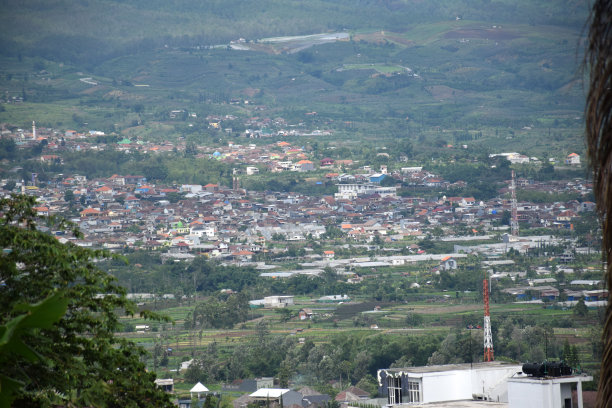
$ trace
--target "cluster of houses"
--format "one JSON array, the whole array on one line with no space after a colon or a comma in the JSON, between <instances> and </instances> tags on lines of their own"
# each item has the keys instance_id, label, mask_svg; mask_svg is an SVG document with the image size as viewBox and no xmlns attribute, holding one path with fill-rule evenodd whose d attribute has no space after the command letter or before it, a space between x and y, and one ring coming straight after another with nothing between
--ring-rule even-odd
<instances>
[{"instance_id":1,"label":"cluster of houses","mask_svg":"<svg viewBox=\"0 0 612 408\"><path fill-rule=\"evenodd\" d=\"M221 393L234 395L243 394L232 400L233 408L244 408L248 406L304 408L323 408L331 405L332 401L342 408L353 407L398 407L403 406L483 408L489 407L522 408L561 407L584 407L583 383L594 380L592 376L577 372L562 362L551 362L524 364L492 361L486 362L379 369L377 373L378 395L373 395L355 386L342 389L333 399L330 395L321 393L307 386L295 389L275 387L275 378L262 378L239 380L223 385ZM183 408L201 407L211 393L203 384L197 383L190 391L191 399L178 399L178 407ZM157 379L157 386L168 392L173 392L173 379Z\"/></svg>"},{"instance_id":2,"label":"cluster of houses","mask_svg":"<svg viewBox=\"0 0 612 408\"><path fill-rule=\"evenodd\" d=\"M526 237L478 247L460 245L463 238L490 240L500 233L509 232L509 226L502 225L502 219L511 213L510 179L497 198L481 202L469 196L439 196L435 198L422 198L421 191L438 192L450 187L461 187L464 182L450 183L420 167L405 167L390 173L385 165L375 169L366 165L353 172L342 171L355 166L351 161L328 158L313 162L307 150L285 141L262 146L229 144L218 148L200 147L197 154L216 160L236 161L245 164L247 176L265 168L269 171L310 171L316 168L328 169L325 179L336 184L338 192L333 195L318 196L288 192L247 191L236 185L228 187L214 183L203 185L185 184L163 185L151 183L142 175L114 175L90 180L79 174L61 175L42 185L35 180L18 182L16 188L37 198L39 215L67 215L84 233L79 240L54 231L61 242L70 241L82 246L120 251L127 247L161 251L163 260L190 260L197 256L217 258L227 263L243 264L269 258L266 254L290 257L290 243L299 243L305 250L300 269L289 271L268 271L275 266L257 263L262 277L283 278L295 274L320 275L327 266L341 270L394 266L427 260L440 262L434 272L455 270L464 253L500 254L511 248L523 253L537 248L545 241L553 245L561 243L550 237ZM594 202L573 200L548 204L518 201L517 216L523 226L571 230L581 214L595 210ZM31 133L22 130L9 133L23 146L44 140L48 141L40 160L61 160L61 149L94 148L93 139L103 136L102 132L92 131L86 134L70 131L60 133L49 130L33 128ZM343 237L344 245L373 249L410 239L412 243L399 252L373 258L337 258L335 247L323 248L314 244L332 233ZM574 193L585 196L592 192L592 184L582 179L541 182L520 178L515 181L520 189L551 193ZM571 302L581 297L569 287L563 293L537 289L550 281L523 290L516 288L510 294L520 300L553 299ZM413 242L424 238L457 241L452 254L427 254L427 249ZM123 140L105 148L129 149L150 149L153 145ZM400 182L414 189L414 196L398 196L396 184ZM557 256L559 263L571 263L575 254L568 252ZM350 274L345 277L349 283L360 283L363 277ZM159 151L176 148L172 143L157 145ZM581 293L587 301L598 301L593 293ZM0 194L5 196L11 193L0 189ZM56 148L58 154L47 154Z\"/></svg>"},{"instance_id":3,"label":"cluster of houses","mask_svg":"<svg viewBox=\"0 0 612 408\"><path fill-rule=\"evenodd\" d=\"M558 280L554 278L530 279L527 286L518 286L502 289L502 292L514 297L518 301L539 303L545 301L549 302L560 301L560 304L570 307L575 305L579 299L583 299L588 307L597 307L605 305L608 298L608 290L603 288L603 281L579 280L571 280L562 290L558 289Z\"/></svg>"},{"instance_id":4,"label":"cluster of houses","mask_svg":"<svg viewBox=\"0 0 612 408\"><path fill-rule=\"evenodd\" d=\"M340 278L354 284L361 283L370 270L419 262L437 262L432 273L454 272L469 253L479 253L489 259L483 267L491 270L492 279L508 277L521 285L525 286L525 271L511 272L512 266L503 264L512 260L494 260L511 248L525 254L544 245L558 246L565 243L564 238L550 236L524 237L480 245L463 246L463 239L491 241L499 233L509 232L507 226L500 226L501 217L512 209L510 200L499 198L483 202L470 197L442 197L435 199L374 194L358 195L352 198L320 197L293 193L248 191L221 186L217 184L168 186L149 183L141 175L120 175L90 180L83 176L71 175L50 180L44 187L24 184L18 186L23 192L37 197L39 215L67 215L84 233L79 239L52 231L60 242L72 242L78 245L121 252L127 247L159 251L163 261L188 261L198 256L216 258L227 264L251 265L260 271L261 278L281 279L297 275L320 276L326 267L334 269ZM594 203L572 201L552 204L518 203L518 217L531 225L569 229L582 212L594 210ZM508 293L519 301L549 300L575 302L581 297L590 302L598 302L605 296L593 287L569 286L559 289L556 281L534 281L527 287L512 288ZM336 255L346 247L362 247L369 250L404 241L412 237L410 244L380 252L375 256L349 257ZM454 252L446 254L429 254L425 245L414 243L427 237L454 242ZM262 299L257 306L282 307L293 301L291 296ZM341 245L319 246L321 239L333 233L343 237ZM576 250L555 256L561 266L572 262ZM295 256L301 266L294 270L283 270L280 264ZM584 181L565 182L565 188L588 188ZM290 252L292 242L305 250L299 256ZM539 275L555 276L551 270L543 270ZM413 282L414 288L426 282ZM342 297L331 302L348 301ZM376 186L375 180L365 179ZM563 271L573 270L564 265ZM0 190L5 197L9 192Z\"/></svg>"},{"instance_id":5,"label":"cluster of houses","mask_svg":"<svg viewBox=\"0 0 612 408\"><path fill-rule=\"evenodd\" d=\"M84 176L72 175L51 180L43 187L19 182L17 187L25 193L37 196L38 204L37 210L41 215L72 214L71 220L77 223L85 236L80 245L112 249L133 246L151 249L166 249L172 252L222 257L244 262L250 260L254 254L266 249L266 242L276 239L299 242L320 238L330 226L335 226L349 242L363 243L400 241L407 237L425 238L437 226L444 228L446 237L456 230L472 235L491 233L498 229L503 214L511 210L510 199L498 198L483 202L470 197L441 197L437 199L426 199L419 197L399 197L394 193L383 194L375 189L381 186L375 182L338 184L339 190L344 186L362 186L356 192L322 197L286 192L256 192L230 188L211 183L204 185L176 185L168 186L148 183L145 177L137 175L116 175L106 178L88 180ZM518 203L518 219L532 226L571 229L583 211L593 211L595 203L570 201L565 203L541 204L522 202ZM585 181L565 182L565 189L572 188L587 192L591 188ZM334 258L331 253L320 253L321 257ZM66 201L68 195L75 198L71 201ZM181 195L178 201L169 198Z\"/></svg>"},{"instance_id":6,"label":"cluster of houses","mask_svg":"<svg viewBox=\"0 0 612 408\"><path fill-rule=\"evenodd\" d=\"M185 140L155 142L139 140L134 140L124 137L117 140L116 135L110 136L101 131L93 130L82 132L71 130L61 131L49 128L37 128L34 124L31 130L16 128L10 129L4 128L0 130L0 137L12 139L18 148L31 148L42 144L43 153L35 159L45 163L62 163L62 152L75 152L113 150L129 153L135 152L152 154L177 151L185 151L187 147ZM225 146L214 147L204 146L197 146L196 157L211 159L243 165L235 171L251 174L258 173L262 168L272 172L290 171L306 172L321 168L331 167L327 158L313 163L310 152L300 146L295 146L287 142L270 143L265 145L249 144L241 144L230 142ZM349 160L338 163L353 163Z\"/></svg>"},{"instance_id":7,"label":"cluster of houses","mask_svg":"<svg viewBox=\"0 0 612 408\"><path fill-rule=\"evenodd\" d=\"M347 407L356 403L369 403L374 401L369 393L355 386L349 386L343 389L333 398L328 394L323 394L307 386L296 389L278 387L278 380L272 377L260 377L262 378L242 379L236 380L228 384L223 384L220 394L228 394L236 397L232 402L234 408L244 408L248 406L255 406L303 408L326 408L332 400L336 402L342 407ZM190 389L190 399L178 399L178 408L194 408L203 406L204 402L208 395L217 395L220 393L213 393L200 382ZM155 384L166 392L174 393L174 379L158 379Z\"/></svg>"},{"instance_id":8,"label":"cluster of houses","mask_svg":"<svg viewBox=\"0 0 612 408\"><path fill-rule=\"evenodd\" d=\"M331 130L310 129L302 122L295 124L290 124L282 117L273 118L256 116L245 119L243 123L246 129L238 134L243 137L250 139L257 139L271 137L284 137L315 136L328 136L332 134ZM225 133L234 134L238 133L227 123L233 123L237 118L232 115L210 115L206 118L209 129L216 129L223 130ZM316 118L317 112L309 112L305 114L305 118ZM256 109L262 110L266 107L256 107ZM247 100L244 104L249 104Z\"/></svg>"},{"instance_id":9,"label":"cluster of houses","mask_svg":"<svg viewBox=\"0 0 612 408\"><path fill-rule=\"evenodd\" d=\"M326 177L339 181L343 184L349 185L360 181L358 175L343 175L344 179L335 171L355 168L356 163L349 159L335 159L326 157L316 161L310 148L280 140L280 142L265 144L242 144L231 142L222 146L196 146L195 157L217 160L238 165L234 172L250 175L256 174L263 170L274 172L292 171L297 172L307 172L323 169L331 169ZM61 162L63 151L101 151L111 149L124 152L159 153L186 150L187 144L184 140L156 142L123 138L110 143L104 132L96 130L81 132L73 130L60 131L49 128L38 128L33 124L32 130L3 127L0 131L0 137L13 139L19 148L30 148L42 143L44 147L43 152L37 159L44 163ZM382 166L379 174L375 174L367 164L361 168L364 177L371 178L378 176L378 183L387 175L410 186L432 188L462 187L461 182L452 185L434 174L424 171L422 167L405 167L393 174L387 174L386 166ZM248 129L244 135L248 138L255 138L273 135L266 126L282 127L287 125L282 118L268 119L251 118L246 121L246 125L256 125L261 129L255 130ZM503 157L515 164L541 161L537 158L524 156L518 153L500 153L489 155ZM236 120L235 116L227 115L223 117L213 116L208 117L210 128L221 129L223 120ZM581 166L580 155L571 152L563 161L567 166ZM276 132L274 136L295 136L317 133L298 133L281 129ZM528 180L519 180L519 187L540 188ZM384 194L390 191L382 189L378 192ZM344 192L351 187L343 187ZM555 164L555 159L548 160ZM374 192L368 189L367 193Z\"/></svg>"},{"instance_id":10,"label":"cluster of houses","mask_svg":"<svg viewBox=\"0 0 612 408\"><path fill-rule=\"evenodd\" d=\"M489 157L503 157L507 159L510 163L514 164L541 163L540 159L536 157L531 157L515 152L504 153L490 154ZM562 163L566 165L579 167L581 164L580 155L576 153L572 152L566 156ZM556 164L557 160L554 158L549 158L548 161L551 164Z\"/></svg>"}]
</instances>

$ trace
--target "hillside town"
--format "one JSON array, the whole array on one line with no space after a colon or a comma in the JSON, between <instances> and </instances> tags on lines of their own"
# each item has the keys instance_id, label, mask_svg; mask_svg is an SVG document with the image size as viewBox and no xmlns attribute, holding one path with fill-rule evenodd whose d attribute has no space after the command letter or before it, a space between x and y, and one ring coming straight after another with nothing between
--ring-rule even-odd
<instances>
[{"instance_id":1,"label":"hillside town","mask_svg":"<svg viewBox=\"0 0 612 408\"><path fill-rule=\"evenodd\" d=\"M390 172L385 164L375 168L348 160L325 158L314 162L310 152L286 141L260 145L197 146L197 154L201 159L230 162L235 166L232 187L214 183L165 185L151 182L143 175L114 174L109 177L90 179L80 174L59 174L42 183L33 173L31 179L2 184L16 191L36 197L38 215L64 215L84 233L80 239L57 235L59 242L72 242L79 246L120 252L137 249L159 251L165 261L186 261L203 256L231 265L251 265L260 269L264 278L285 278L296 274L319 275L327 266L346 272L347 282L360 282L362 278L353 271L430 261L439 262L439 268L451 270L468 254L478 254L493 260L513 249L521 254L530 254L548 246L562 249L554 256L560 265L572 264L576 254L597 252L593 241L575 239L552 232L572 232L583 215L593 213L596 204L586 199L550 203L516 202L516 215L521 227L543 231L540 235L517 236L511 231L509 218L512 211L512 183L522 190L550 194L572 193L577 197L590 197L592 184L583 179L538 181L522 178L507 180L494 199L477 201L474 197L447 196L444 191L467 185L462 180L451 183L419 166L402 167ZM3 136L12 138L21 150L45 142L40 155L30 160L61 163L64 151L115 149L128 154L136 150L152 154L186 147L180 143L150 144L123 139L113 143L99 143L102 132L79 133L72 131L37 130L34 123L31 133L20 129L4 132ZM260 170L270 173L288 171L312 173L311 183L335 185L337 192L331 196L274 191L248 191L240 187L240 180L258 174ZM506 292L523 300L526 290L537 299L559 299L559 290L532 279L529 288L513 288ZM432 253L425 243L429 240L453 244L450 253ZM511 277L525 283L525 272L512 272L506 267L493 278ZM304 268L298 270L286 270L281 263L297 258ZM536 273L554 280L554 271L542 266ZM566 164L579 165L579 155L570 153ZM602 293L586 294L588 301L598 301ZM510 163L520 154L501 153ZM467 240L486 242L480 245L463 245ZM410 186L398 195L399 185ZM572 301L575 294L571 290L566 298ZM297 253L291 245L298 245L302 250ZM370 256L356 256L360 251Z\"/></svg>"},{"instance_id":2,"label":"hillside town","mask_svg":"<svg viewBox=\"0 0 612 408\"><path fill-rule=\"evenodd\" d=\"M179 2L61 1L4 2L0 82L0 406L33 407L250 408L596 408L612 405L612 305L609 301L612 278L612 198L609 65L611 2L439 2L321 0L313 2L183 0Z\"/></svg>"}]
</instances>

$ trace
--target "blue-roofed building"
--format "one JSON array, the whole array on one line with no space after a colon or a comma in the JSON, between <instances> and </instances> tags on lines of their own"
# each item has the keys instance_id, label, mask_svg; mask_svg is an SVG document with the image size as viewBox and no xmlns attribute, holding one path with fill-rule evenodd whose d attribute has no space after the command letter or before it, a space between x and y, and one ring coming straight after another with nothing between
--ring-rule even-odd
<instances>
[{"instance_id":1,"label":"blue-roofed building","mask_svg":"<svg viewBox=\"0 0 612 408\"><path fill-rule=\"evenodd\" d=\"M385 174L377 173L378 174L374 174L370 175L369 179L371 183L374 183L379 184L386 176Z\"/></svg>"}]
</instances>

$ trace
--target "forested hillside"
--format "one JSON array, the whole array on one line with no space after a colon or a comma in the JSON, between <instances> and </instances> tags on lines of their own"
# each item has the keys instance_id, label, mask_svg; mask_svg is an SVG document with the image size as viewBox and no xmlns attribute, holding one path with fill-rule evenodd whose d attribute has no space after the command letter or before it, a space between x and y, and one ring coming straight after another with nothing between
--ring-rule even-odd
<instances>
[{"instance_id":1,"label":"forested hillside","mask_svg":"<svg viewBox=\"0 0 612 408\"><path fill-rule=\"evenodd\" d=\"M2 53L10 55L23 54L43 57L58 61L90 64L139 51L149 50L163 45L184 46L219 44L241 37L251 39L274 36L309 34L331 30L379 29L402 32L414 24L432 23L460 18L494 24L509 24L552 25L582 27L586 10L584 2L563 0L544 2L502 0L498 1L435 0L429 1L389 0L385 1L363 0L327 0L301 1L267 0L255 2L246 2L238 0L194 1L179 0L171 1L125 1L7 0L1 4L0 23L3 27L0 37Z\"/></svg>"}]
</instances>

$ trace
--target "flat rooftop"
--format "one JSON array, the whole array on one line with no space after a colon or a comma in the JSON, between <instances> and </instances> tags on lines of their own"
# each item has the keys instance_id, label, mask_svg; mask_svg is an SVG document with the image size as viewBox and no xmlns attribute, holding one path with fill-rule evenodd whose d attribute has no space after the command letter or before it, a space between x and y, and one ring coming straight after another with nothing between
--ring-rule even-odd
<instances>
[{"instance_id":1,"label":"flat rooftop","mask_svg":"<svg viewBox=\"0 0 612 408\"><path fill-rule=\"evenodd\" d=\"M564 383L587 382L593 380L593 376L588 375L583 373L584 374L578 374L563 376L550 376L542 377L522 375L508 378L509 383L510 382L542 383L546 382L559 383Z\"/></svg>"},{"instance_id":2,"label":"flat rooftop","mask_svg":"<svg viewBox=\"0 0 612 408\"><path fill-rule=\"evenodd\" d=\"M459 401L450 401L430 403L415 404L405 405L399 405L393 406L398 408L402 407L403 408L407 406L412 407L440 408L508 408L508 403L492 402L488 401L466 400Z\"/></svg>"},{"instance_id":3,"label":"flat rooftop","mask_svg":"<svg viewBox=\"0 0 612 408\"><path fill-rule=\"evenodd\" d=\"M519 364L514 364L506 362L496 361L491 362L481 362L456 364L436 365L415 367L393 368L385 369L386 372L391 373L407 372L412 373L428 373L435 372L454 371L482 369L508 368L514 366L519 367L518 371L522 371L522 366Z\"/></svg>"}]
</instances>

